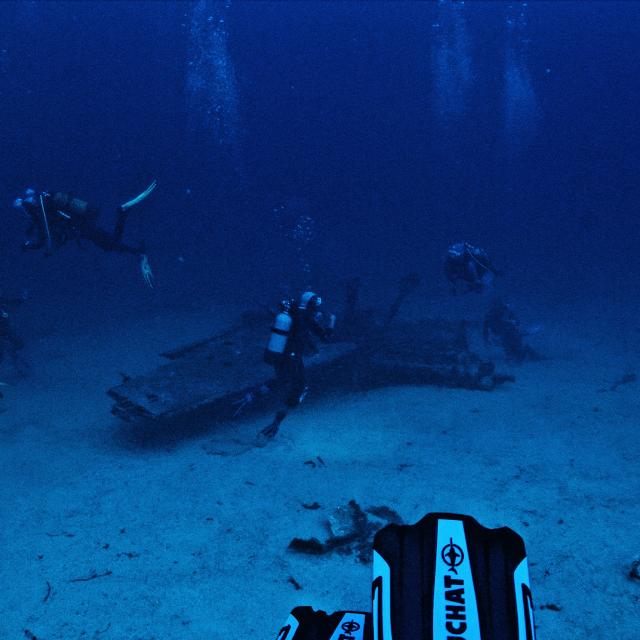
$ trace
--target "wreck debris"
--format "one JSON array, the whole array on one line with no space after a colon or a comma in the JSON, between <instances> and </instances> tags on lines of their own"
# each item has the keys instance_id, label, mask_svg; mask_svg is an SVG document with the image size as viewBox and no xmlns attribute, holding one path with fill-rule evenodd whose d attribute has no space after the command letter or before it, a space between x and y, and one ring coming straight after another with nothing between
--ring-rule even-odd
<instances>
[{"instance_id":1,"label":"wreck debris","mask_svg":"<svg viewBox=\"0 0 640 640\"><path fill-rule=\"evenodd\" d=\"M631 563L630 569L628 575L632 580L640 581L640 556Z\"/></svg>"},{"instance_id":2,"label":"wreck debris","mask_svg":"<svg viewBox=\"0 0 640 640\"><path fill-rule=\"evenodd\" d=\"M293 576L289 576L287 582L293 585L296 591L302 590L302 586L300 584Z\"/></svg>"},{"instance_id":3,"label":"wreck debris","mask_svg":"<svg viewBox=\"0 0 640 640\"><path fill-rule=\"evenodd\" d=\"M108 390L108 394L113 400L112 413L125 421L174 419L201 409L205 409L231 420L236 409L234 403L273 378L273 369L262 361L265 337L269 319L265 317L263 325L245 325L241 323L226 331L184 348L162 354L170 360L147 375L133 377ZM353 343L337 343L325 344L318 354L309 357L305 362L311 383L317 374L322 377L328 367L356 348ZM267 397L263 403L268 403L271 399ZM253 405L264 404L257 401Z\"/></svg>"},{"instance_id":4,"label":"wreck debris","mask_svg":"<svg viewBox=\"0 0 640 640\"><path fill-rule=\"evenodd\" d=\"M112 571L108 570L102 573L98 573L94 570L90 575L71 579L67 582L73 583L80 582L87 582L96 579L112 575Z\"/></svg>"},{"instance_id":5,"label":"wreck debris","mask_svg":"<svg viewBox=\"0 0 640 640\"><path fill-rule=\"evenodd\" d=\"M328 516L326 524L328 529L329 535L324 543L315 537L305 539L299 538L293 538L288 547L291 551L312 555L325 555L334 551L342 555L355 554L359 562L368 562L374 535L381 528L391 523L402 524L402 519L396 511L386 506L375 506L363 510L355 500L350 500L348 504L337 508Z\"/></svg>"},{"instance_id":6,"label":"wreck debris","mask_svg":"<svg viewBox=\"0 0 640 640\"><path fill-rule=\"evenodd\" d=\"M47 581L46 584L47 588L45 596L43 598L43 603L45 603L48 601L52 594L52 587L49 581Z\"/></svg>"},{"instance_id":7,"label":"wreck debris","mask_svg":"<svg viewBox=\"0 0 640 640\"><path fill-rule=\"evenodd\" d=\"M557 612L559 612L563 609L558 605L553 603L549 603L547 604L543 604L539 606L540 611L541 610L549 610Z\"/></svg>"},{"instance_id":8,"label":"wreck debris","mask_svg":"<svg viewBox=\"0 0 640 640\"><path fill-rule=\"evenodd\" d=\"M402 518L395 510L390 508L386 506L380 506L376 507L370 507L367 512L389 523L394 524L402 524Z\"/></svg>"},{"instance_id":9,"label":"wreck debris","mask_svg":"<svg viewBox=\"0 0 640 640\"><path fill-rule=\"evenodd\" d=\"M288 548L297 552L312 555L322 555L328 552L326 545L316 538L314 537L308 539L296 538L291 539Z\"/></svg>"},{"instance_id":10,"label":"wreck debris","mask_svg":"<svg viewBox=\"0 0 640 640\"><path fill-rule=\"evenodd\" d=\"M494 363L486 361L470 350L467 334L468 323L428 318L412 322L401 320L397 315L405 300L418 286L419 278L413 274L402 279L388 313L358 309L359 281L348 282L344 322L340 323L331 343L319 345L319 352L306 358L306 367L310 385L318 390L351 387L364 390L402 384L443 386L488 391L515 378L495 371ZM219 418L232 420L239 404L247 397L252 397L251 410L263 410L275 401L272 397L256 398L255 390L267 386L273 378L273 370L262 359L266 336L272 319L268 312L247 314L231 327L213 336L160 354L169 361L147 375L123 378L122 383L106 391L113 400L112 414L126 421L175 419L203 409Z\"/></svg>"},{"instance_id":11,"label":"wreck debris","mask_svg":"<svg viewBox=\"0 0 640 640\"><path fill-rule=\"evenodd\" d=\"M387 330L362 336L354 341L341 341L320 345L319 354L308 357L306 364L310 385L317 390L353 387L359 391L404 384L441 386L489 391L506 382L514 382L514 377L496 371L493 363L485 361L469 350L460 336L460 326L446 321L425 319L417 322L395 321ZM264 344L265 327L239 327L230 335L216 336L162 365L149 374L132 378L108 390L108 395L113 399L112 413L125 421L154 420L172 420L203 409L221 419L232 420L236 402L255 389L267 384L273 377L273 370L261 361ZM275 400L270 394L254 401L249 410L266 410Z\"/></svg>"},{"instance_id":12,"label":"wreck debris","mask_svg":"<svg viewBox=\"0 0 640 640\"><path fill-rule=\"evenodd\" d=\"M614 382L610 388L610 391L615 391L619 387L623 385L629 384L637 381L637 375L634 373L627 373L620 378Z\"/></svg>"}]
</instances>

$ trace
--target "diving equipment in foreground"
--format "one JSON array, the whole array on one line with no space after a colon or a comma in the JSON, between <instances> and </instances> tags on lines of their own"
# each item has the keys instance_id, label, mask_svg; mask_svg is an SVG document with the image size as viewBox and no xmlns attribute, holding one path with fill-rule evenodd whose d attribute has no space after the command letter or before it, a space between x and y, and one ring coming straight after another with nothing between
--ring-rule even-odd
<instances>
[{"instance_id":1,"label":"diving equipment in foreground","mask_svg":"<svg viewBox=\"0 0 640 640\"><path fill-rule=\"evenodd\" d=\"M535 640L533 609L525 547L522 538L510 528L487 529L470 516L445 513L433 513L413 525L388 525L375 535L373 555L372 613L340 612L329 615L304 606L294 609L276 640Z\"/></svg>"},{"instance_id":2,"label":"diving equipment in foreground","mask_svg":"<svg viewBox=\"0 0 640 640\"><path fill-rule=\"evenodd\" d=\"M362 612L341 611L330 614L320 611L316 611L306 606L300 606L292 610L285 624L280 630L276 640L368 640L372 639L371 614Z\"/></svg>"}]
</instances>

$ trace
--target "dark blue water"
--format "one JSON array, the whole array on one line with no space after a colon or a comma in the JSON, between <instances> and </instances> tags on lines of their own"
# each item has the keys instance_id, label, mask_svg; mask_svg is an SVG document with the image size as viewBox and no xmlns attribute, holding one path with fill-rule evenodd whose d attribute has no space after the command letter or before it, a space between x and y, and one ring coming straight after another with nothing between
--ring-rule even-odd
<instances>
[{"instance_id":1,"label":"dark blue water","mask_svg":"<svg viewBox=\"0 0 640 640\"><path fill-rule=\"evenodd\" d=\"M1 239L3 288L28 288L43 305L59 304L71 309L80 295L98 309L143 302L159 306L215 297L270 300L281 289L309 284L331 290L344 278L364 274L371 290L416 269L432 289L441 283L441 257L449 242L463 238L486 247L505 272L509 288L555 289L573 296L594 288L607 291L613 281L632 288L640 274L637 258L639 47L640 6L635 3L341 3L5 2L0 5L0 115L3 125L0 164L5 215ZM154 177L160 185L152 199L131 216L126 238L145 241L158 279L155 292L146 291L130 258L69 246L49 259L20 253L24 222L9 204L24 187L70 191L102 205L105 225L112 224L114 206L141 190Z\"/></svg>"},{"instance_id":2,"label":"dark blue water","mask_svg":"<svg viewBox=\"0 0 640 640\"><path fill-rule=\"evenodd\" d=\"M639 602L627 569L638 551L623 527L637 520L633 470L638 460L626 429L636 428L631 386L618 392L615 379L634 384L637 292L640 281L638 206L640 199L640 2L254 2L201 0L194 2L0 2L0 297L29 293L13 322L24 339L33 374L2 388L2 448L10 461L4 490L16 514L6 536L15 583L13 619L47 637L47 615L60 638L112 629L112 634L157 632L147 612L166 600L156 619L179 638L187 627L173 611L193 613L192 638L212 625L208 606L220 600L225 625L263 581L280 599L250 610L238 629L272 627L272 613L298 601L289 572L308 582L285 563L283 528L316 496L329 514L339 500L377 490L401 510L431 509L468 491L495 521L521 522L542 557L531 564L546 606L543 628L598 637L598 624L636 630L627 615ZM157 351L200 337L222 321L207 314L257 309L308 286L321 293L332 310L341 306L345 280L361 277L365 302L384 312L398 279L414 271L422 279L411 312L456 314L441 265L448 246L462 239L486 249L501 274L495 287L502 295L539 310L525 321L543 325L544 360L517 367L517 381L493 394L386 390L379 404L355 392L346 403L307 404L285 424L286 435L251 458L212 457L199 438L179 449L124 449L103 390L119 381L118 373L153 369ZM155 274L155 289L145 287L136 258L70 242L50 256L22 251L26 218L10 204L27 189L71 192L102 207L101 225L113 227L117 207L156 179L159 188L128 216L125 239L144 243ZM128 529L150 554L126 573L102 558L134 558L129 547L108 547ZM94 593L75 590L74 577L114 567L112 585ZM184 579L203 548L210 557L212 574L168 587L173 566ZM305 476L299 487L290 479L319 455L327 458L327 476ZM485 299L470 294L460 303L478 321ZM251 494L262 518L273 499L275 524L250 519ZM349 580L360 568L342 563L338 579ZM44 589L54 583L52 615ZM194 613L195 590L207 605ZM585 602L595 592L608 605ZM315 592L340 597L323 584ZM568 589L584 579L585 593ZM243 526L248 547L238 550Z\"/></svg>"}]
</instances>

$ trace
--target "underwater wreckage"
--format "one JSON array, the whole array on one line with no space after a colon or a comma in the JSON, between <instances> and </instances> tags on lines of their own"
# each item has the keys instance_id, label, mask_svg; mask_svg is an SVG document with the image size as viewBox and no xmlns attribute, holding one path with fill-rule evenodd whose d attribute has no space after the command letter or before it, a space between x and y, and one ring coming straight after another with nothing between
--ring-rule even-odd
<instances>
[{"instance_id":1,"label":"underwater wreckage","mask_svg":"<svg viewBox=\"0 0 640 640\"><path fill-rule=\"evenodd\" d=\"M340 389L354 391L401 385L431 385L489 391L506 381L514 381L514 377L496 373L494 363L484 360L468 348L465 324L431 319L408 322L395 318L402 302L414 285L404 280L383 324L356 309L357 296L350 295L343 317L345 330L338 331L331 343L319 345L318 353L304 357L308 380L316 394ZM202 410L217 418L232 419L242 398L274 378L273 369L261 360L272 318L265 312L245 314L230 328L206 339L160 354L169 361L145 375L133 377L123 376L123 381L106 392L113 399L112 414L126 421L177 419ZM250 410L266 410L275 400L269 396L255 402Z\"/></svg>"}]
</instances>

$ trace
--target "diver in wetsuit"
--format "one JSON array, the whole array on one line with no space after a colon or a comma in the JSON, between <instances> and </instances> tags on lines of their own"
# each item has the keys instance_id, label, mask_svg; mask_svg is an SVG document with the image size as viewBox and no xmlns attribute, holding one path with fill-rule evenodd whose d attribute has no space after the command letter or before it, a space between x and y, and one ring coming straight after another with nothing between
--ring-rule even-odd
<instances>
[{"instance_id":1,"label":"diver in wetsuit","mask_svg":"<svg viewBox=\"0 0 640 640\"><path fill-rule=\"evenodd\" d=\"M449 281L454 295L461 288L465 291L481 292L490 285L497 272L491 264L489 257L485 250L461 241L450 246L445 257L444 268L445 275Z\"/></svg>"},{"instance_id":2,"label":"diver in wetsuit","mask_svg":"<svg viewBox=\"0 0 640 640\"><path fill-rule=\"evenodd\" d=\"M489 344L497 340L505 353L507 359L516 362L522 362L526 360L537 360L541 357L529 346L525 342L526 332L522 329L518 318L510 305L501 300L496 299L485 316L483 324L483 336L485 344Z\"/></svg>"},{"instance_id":3,"label":"diver in wetsuit","mask_svg":"<svg viewBox=\"0 0 640 640\"><path fill-rule=\"evenodd\" d=\"M316 337L325 342L329 341L335 327L335 316L331 313L326 326L321 325L322 314L321 310L322 300L315 292L307 291L301 297L297 308L291 300L286 300L281 303L280 310L274 321L269 342L265 350L264 361L274 367L276 375L274 387L284 390L284 408L278 411L272 423L260 432L270 438L276 435L280 425L290 410L298 406L304 399L308 390L306 383L303 356L318 352L314 339Z\"/></svg>"},{"instance_id":4,"label":"diver in wetsuit","mask_svg":"<svg viewBox=\"0 0 640 640\"><path fill-rule=\"evenodd\" d=\"M99 208L79 199L68 193L58 192L45 192L37 193L32 189L26 189L24 198L17 198L14 202L14 206L23 210L29 221L29 225L26 232L27 239L23 244L23 250L38 250L44 248L47 256L71 240L75 240L79 243L83 240L87 240L104 251L113 251L131 254L140 257L140 269L147 285L153 288L153 276L147 256L141 246L136 247L126 244L122 239L129 211L134 206L149 196L156 186L155 180L144 192L117 208L117 218L114 230L110 232L98 226Z\"/></svg>"},{"instance_id":5,"label":"diver in wetsuit","mask_svg":"<svg viewBox=\"0 0 640 640\"><path fill-rule=\"evenodd\" d=\"M8 355L16 373L20 376L27 376L28 368L20 353L24 346L24 341L17 335L11 321L12 310L22 304L27 298L26 292L21 298L12 298L0 297L0 362L1 364Z\"/></svg>"}]
</instances>

